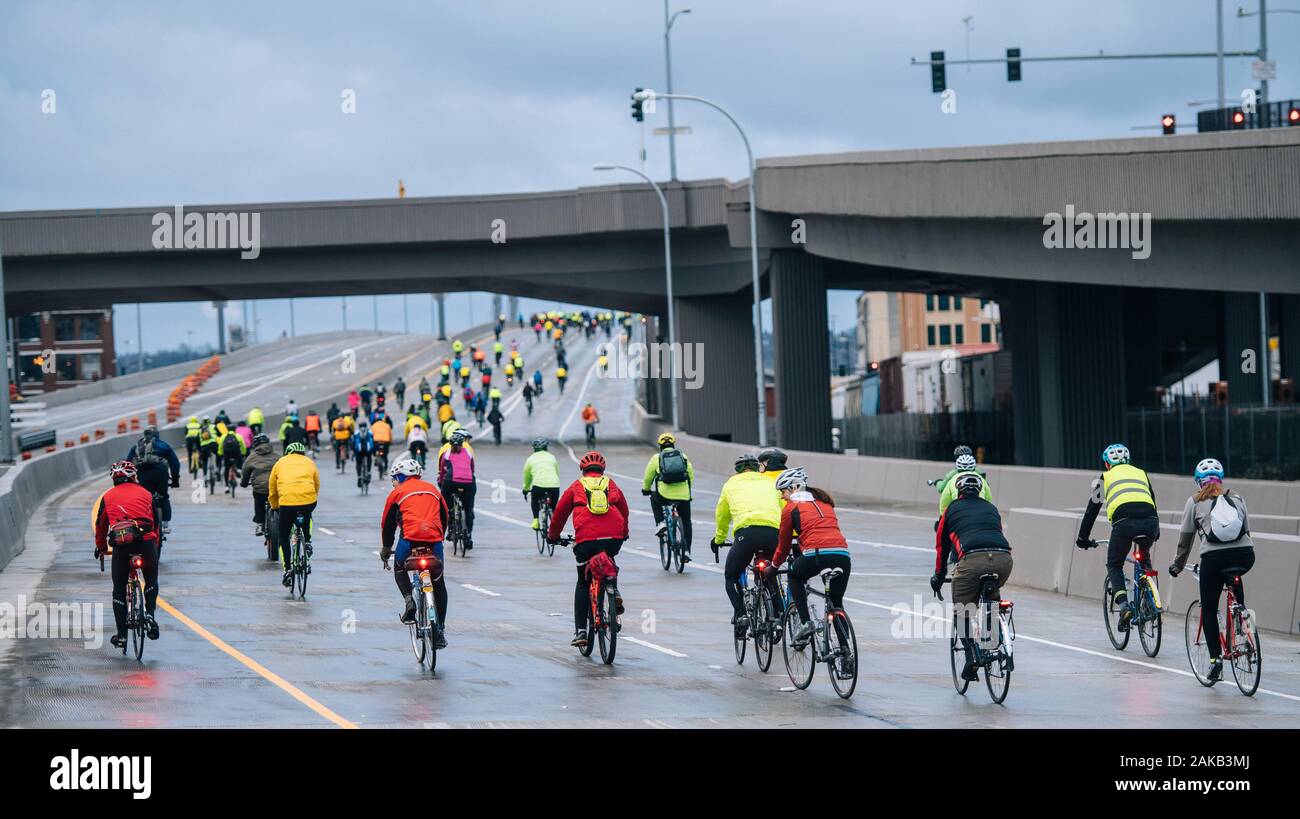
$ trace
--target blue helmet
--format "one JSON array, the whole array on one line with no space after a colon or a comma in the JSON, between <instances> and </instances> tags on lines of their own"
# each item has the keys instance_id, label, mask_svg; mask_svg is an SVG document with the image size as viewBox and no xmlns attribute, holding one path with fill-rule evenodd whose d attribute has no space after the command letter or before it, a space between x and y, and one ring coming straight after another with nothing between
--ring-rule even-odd
<instances>
[{"instance_id":1,"label":"blue helmet","mask_svg":"<svg viewBox=\"0 0 1300 819\"><path fill-rule=\"evenodd\" d=\"M1206 483L1212 480L1222 481L1224 477L1224 467L1218 460L1211 458L1206 458L1199 462L1196 467L1194 473L1194 479L1197 484L1202 486Z\"/></svg>"},{"instance_id":2,"label":"blue helmet","mask_svg":"<svg viewBox=\"0 0 1300 819\"><path fill-rule=\"evenodd\" d=\"M1123 464L1128 464L1131 459L1131 454L1128 448L1121 443L1117 443L1107 446L1103 453L1102 458L1103 462L1109 466L1113 466Z\"/></svg>"}]
</instances>

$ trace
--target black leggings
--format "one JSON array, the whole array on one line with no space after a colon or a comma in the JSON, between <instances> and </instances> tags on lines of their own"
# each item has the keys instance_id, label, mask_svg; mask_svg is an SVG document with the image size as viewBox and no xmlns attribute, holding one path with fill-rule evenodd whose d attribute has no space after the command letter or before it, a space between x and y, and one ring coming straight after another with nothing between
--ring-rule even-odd
<instances>
[{"instance_id":1,"label":"black leggings","mask_svg":"<svg viewBox=\"0 0 1300 819\"><path fill-rule=\"evenodd\" d=\"M1116 521L1112 524L1106 564L1108 575L1114 588L1118 590L1125 588L1124 578L1125 559L1131 550L1134 538L1139 535L1146 535L1152 538L1153 544L1160 536L1159 519L1154 516L1147 518L1127 518ZM1151 565L1151 556L1149 551L1141 556L1145 564L1143 569L1149 569Z\"/></svg>"},{"instance_id":2,"label":"black leggings","mask_svg":"<svg viewBox=\"0 0 1300 819\"><path fill-rule=\"evenodd\" d=\"M253 516L253 521L258 524L264 524L266 516L267 493L260 493L255 490L252 492L254 513Z\"/></svg>"},{"instance_id":3,"label":"black leggings","mask_svg":"<svg viewBox=\"0 0 1300 819\"><path fill-rule=\"evenodd\" d=\"M150 615L154 614L158 592L158 559L155 541L146 541L137 546L122 547L115 549L111 558L111 570L113 586L112 599L117 636L125 637L127 630L126 586L130 569L129 558L137 554L143 555L143 564L141 570L145 585L145 611Z\"/></svg>"},{"instance_id":4,"label":"black leggings","mask_svg":"<svg viewBox=\"0 0 1300 819\"><path fill-rule=\"evenodd\" d=\"M448 596L444 573L439 574L434 583L434 596L436 613L439 626L445 626L448 608ZM397 586L406 600L412 598L413 592L413 586L409 572L405 569L404 565L395 561L394 566L394 575Z\"/></svg>"},{"instance_id":5,"label":"black leggings","mask_svg":"<svg viewBox=\"0 0 1300 819\"><path fill-rule=\"evenodd\" d=\"M650 496L653 515L656 524L662 523L664 519L664 508L670 503L675 503L678 509L678 513L681 524L681 533L682 541L689 554L692 540L691 502L687 500L675 500L662 498L657 491L652 491Z\"/></svg>"},{"instance_id":6,"label":"black leggings","mask_svg":"<svg viewBox=\"0 0 1300 819\"><path fill-rule=\"evenodd\" d=\"M623 541L619 539L599 539L574 544L572 550L575 558L578 562L574 601L574 613L575 631L582 630L586 624L590 607L589 582L586 575L587 561L598 553L603 552L613 558L620 551Z\"/></svg>"},{"instance_id":7,"label":"black leggings","mask_svg":"<svg viewBox=\"0 0 1300 819\"><path fill-rule=\"evenodd\" d=\"M843 573L831 580L829 584L830 605L841 609L843 605L843 596L846 590L851 570L851 557L846 554L824 554L820 552L811 552L794 559L789 564L789 576L791 597L803 621L809 620L809 614L805 581L818 576L821 571L834 568L842 569Z\"/></svg>"},{"instance_id":8,"label":"black leggings","mask_svg":"<svg viewBox=\"0 0 1300 819\"><path fill-rule=\"evenodd\" d=\"M776 548L778 537L778 529L770 526L749 526L735 530L733 544L726 559L724 570L724 579L727 594L737 617L744 615L744 605L740 582L741 576L756 556L760 555L770 558ZM764 580L771 593L779 616L783 610L783 605L775 579L769 578Z\"/></svg>"},{"instance_id":9,"label":"black leggings","mask_svg":"<svg viewBox=\"0 0 1300 819\"><path fill-rule=\"evenodd\" d=\"M472 534L474 525L474 504L476 493L476 483L458 483L446 478L441 487L444 497L449 499L453 493L459 494L461 498L461 503L464 510L467 533ZM448 507L450 510L450 500L448 500Z\"/></svg>"},{"instance_id":10,"label":"black leggings","mask_svg":"<svg viewBox=\"0 0 1300 819\"><path fill-rule=\"evenodd\" d=\"M147 469L139 471L139 484L152 493L160 496L161 517L162 521L170 521L172 516L169 495L169 473L164 469Z\"/></svg>"},{"instance_id":11,"label":"black leggings","mask_svg":"<svg viewBox=\"0 0 1300 819\"><path fill-rule=\"evenodd\" d=\"M530 489L529 498L533 517L538 518L541 504L544 498L549 498L552 512L558 502L559 492L559 487L539 487L535 486Z\"/></svg>"},{"instance_id":12,"label":"black leggings","mask_svg":"<svg viewBox=\"0 0 1300 819\"><path fill-rule=\"evenodd\" d=\"M317 503L312 503L306 505L296 506L282 505L278 507L278 541L281 551L284 568L288 572L290 565L292 545L291 536L297 513L302 511L304 519L303 530L305 544L311 544L312 515Z\"/></svg>"},{"instance_id":13,"label":"black leggings","mask_svg":"<svg viewBox=\"0 0 1300 819\"><path fill-rule=\"evenodd\" d=\"M1254 566L1255 552L1251 546L1203 551L1200 557L1200 573L1199 580L1203 633L1210 656L1215 659L1221 657L1221 647L1217 613L1222 592L1227 582L1222 570L1229 568L1241 568L1243 574ZM1245 605L1243 585L1239 579L1233 591L1238 604Z\"/></svg>"}]
</instances>

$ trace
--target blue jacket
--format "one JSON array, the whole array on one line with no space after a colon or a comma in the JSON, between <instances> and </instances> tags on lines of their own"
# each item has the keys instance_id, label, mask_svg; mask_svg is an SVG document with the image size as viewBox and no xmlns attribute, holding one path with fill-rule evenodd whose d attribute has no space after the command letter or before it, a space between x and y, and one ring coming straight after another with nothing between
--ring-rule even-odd
<instances>
[{"instance_id":1,"label":"blue jacket","mask_svg":"<svg viewBox=\"0 0 1300 819\"><path fill-rule=\"evenodd\" d=\"M353 451L358 454L369 454L374 452L375 444L372 433L368 430L363 433L354 434L351 438L351 443Z\"/></svg>"},{"instance_id":2,"label":"blue jacket","mask_svg":"<svg viewBox=\"0 0 1300 819\"><path fill-rule=\"evenodd\" d=\"M154 442L154 446L155 454L166 461L167 467L171 477L174 480L178 478L180 470L180 462L173 448L159 437ZM133 445L127 456L127 460L135 461L137 447Z\"/></svg>"}]
</instances>

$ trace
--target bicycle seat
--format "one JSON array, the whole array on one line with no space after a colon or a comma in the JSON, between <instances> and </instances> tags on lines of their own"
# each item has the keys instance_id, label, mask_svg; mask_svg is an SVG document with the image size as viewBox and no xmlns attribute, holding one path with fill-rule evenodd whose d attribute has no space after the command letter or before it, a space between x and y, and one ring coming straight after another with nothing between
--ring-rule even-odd
<instances>
[{"instance_id":1,"label":"bicycle seat","mask_svg":"<svg viewBox=\"0 0 1300 819\"><path fill-rule=\"evenodd\" d=\"M1000 575L996 573L987 573L981 575L979 579L981 582L994 581L998 580L1000 577Z\"/></svg>"},{"instance_id":2,"label":"bicycle seat","mask_svg":"<svg viewBox=\"0 0 1300 819\"><path fill-rule=\"evenodd\" d=\"M819 573L823 579L828 581L837 577L844 573L843 569L839 568L830 568L828 569L824 569Z\"/></svg>"},{"instance_id":3,"label":"bicycle seat","mask_svg":"<svg viewBox=\"0 0 1300 819\"><path fill-rule=\"evenodd\" d=\"M1153 539L1148 535L1136 535L1133 540L1133 546L1138 549L1149 549L1153 542Z\"/></svg>"}]
</instances>

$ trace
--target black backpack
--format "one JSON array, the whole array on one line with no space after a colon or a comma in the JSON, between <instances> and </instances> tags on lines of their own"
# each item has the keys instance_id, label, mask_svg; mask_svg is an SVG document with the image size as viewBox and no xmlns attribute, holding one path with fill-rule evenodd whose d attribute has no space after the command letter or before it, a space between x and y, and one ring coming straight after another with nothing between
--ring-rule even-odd
<instances>
[{"instance_id":1,"label":"black backpack","mask_svg":"<svg viewBox=\"0 0 1300 819\"><path fill-rule=\"evenodd\" d=\"M684 482L688 480L689 476L687 461L683 453L674 447L660 452L659 457L659 477L662 482L671 484Z\"/></svg>"},{"instance_id":2,"label":"black backpack","mask_svg":"<svg viewBox=\"0 0 1300 819\"><path fill-rule=\"evenodd\" d=\"M155 469L165 465L165 461L156 451L155 440L148 438L142 438L137 442L135 463L139 469Z\"/></svg>"}]
</instances>

